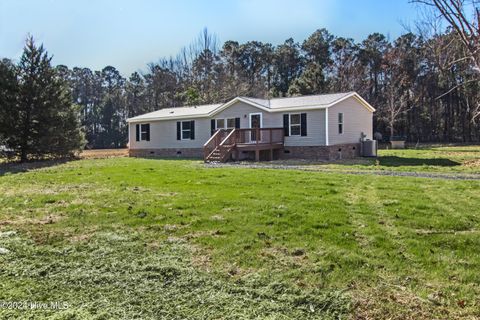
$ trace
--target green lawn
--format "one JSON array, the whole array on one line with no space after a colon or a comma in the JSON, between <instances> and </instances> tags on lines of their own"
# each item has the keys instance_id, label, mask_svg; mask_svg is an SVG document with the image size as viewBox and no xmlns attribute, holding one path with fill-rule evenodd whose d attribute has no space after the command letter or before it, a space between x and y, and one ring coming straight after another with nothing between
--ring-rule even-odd
<instances>
[{"instance_id":1,"label":"green lawn","mask_svg":"<svg viewBox=\"0 0 480 320\"><path fill-rule=\"evenodd\" d=\"M0 318L109 319L158 319L280 319L331 318L384 319L479 318L480 311L480 180L452 180L280 170L237 168L208 168L198 161L116 158L75 161L21 173L0 172L0 249L0 277L0 301L67 302L66 310L12 310L0 307Z\"/></svg>"},{"instance_id":2,"label":"green lawn","mask_svg":"<svg viewBox=\"0 0 480 320\"><path fill-rule=\"evenodd\" d=\"M345 170L353 169L360 170L381 170L400 171L423 172L456 173L480 173L480 146L460 146L458 147L425 147L417 149L385 150L378 150L378 158L374 159L358 158L360 159L339 161L333 164L328 163L320 165L323 168Z\"/></svg>"}]
</instances>

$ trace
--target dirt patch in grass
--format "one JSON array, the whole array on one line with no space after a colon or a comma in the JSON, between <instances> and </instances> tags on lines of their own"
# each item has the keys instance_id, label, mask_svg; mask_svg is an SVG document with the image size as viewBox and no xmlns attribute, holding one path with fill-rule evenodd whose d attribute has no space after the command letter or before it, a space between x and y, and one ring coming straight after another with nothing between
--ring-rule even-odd
<instances>
[{"instance_id":1,"label":"dirt patch in grass","mask_svg":"<svg viewBox=\"0 0 480 320\"><path fill-rule=\"evenodd\" d=\"M85 150L81 152L80 157L82 159L100 159L104 158L121 157L127 157L128 155L128 150L127 148L123 148L121 149L103 149Z\"/></svg>"},{"instance_id":2,"label":"dirt patch in grass","mask_svg":"<svg viewBox=\"0 0 480 320\"><path fill-rule=\"evenodd\" d=\"M13 219L10 219L0 220L0 225L43 225L56 223L64 218L62 215L49 214L45 216L40 218L15 217L17 218Z\"/></svg>"},{"instance_id":3,"label":"dirt patch in grass","mask_svg":"<svg viewBox=\"0 0 480 320\"><path fill-rule=\"evenodd\" d=\"M209 272L212 270L212 259L210 250L204 248L197 245L189 244L190 249L192 254L191 257L191 261L192 265L193 265L201 270L203 270Z\"/></svg>"},{"instance_id":4,"label":"dirt patch in grass","mask_svg":"<svg viewBox=\"0 0 480 320\"><path fill-rule=\"evenodd\" d=\"M480 157L479 159L475 159L466 161L464 162L464 166L472 168L480 168Z\"/></svg>"},{"instance_id":5,"label":"dirt patch in grass","mask_svg":"<svg viewBox=\"0 0 480 320\"><path fill-rule=\"evenodd\" d=\"M301 248L292 249L290 250L286 248L280 247L269 247L264 249L260 252L260 256L265 259L274 261L276 266L282 266L288 268L297 268L309 264L309 259L307 254L305 250Z\"/></svg>"},{"instance_id":6,"label":"dirt patch in grass","mask_svg":"<svg viewBox=\"0 0 480 320\"><path fill-rule=\"evenodd\" d=\"M68 232L65 234L65 238L69 240L72 243L78 243L87 242L94 237L97 231L97 228L89 228L85 230L82 230L82 234L74 231L72 232Z\"/></svg>"},{"instance_id":7,"label":"dirt patch in grass","mask_svg":"<svg viewBox=\"0 0 480 320\"><path fill-rule=\"evenodd\" d=\"M357 289L352 290L353 301L353 312L352 319L358 320L379 319L405 320L430 319L478 319L479 313L476 305L454 297L448 297L440 291L433 290L425 299L416 295L408 288L400 285L380 285L375 287L363 287L361 290ZM478 316L471 316L476 313Z\"/></svg>"},{"instance_id":8,"label":"dirt patch in grass","mask_svg":"<svg viewBox=\"0 0 480 320\"><path fill-rule=\"evenodd\" d=\"M360 291L354 291L353 319L357 320L380 319L403 320L432 319L431 309L425 307L425 301L405 289L397 289L397 290L375 287L377 288L365 288Z\"/></svg>"},{"instance_id":9,"label":"dirt patch in grass","mask_svg":"<svg viewBox=\"0 0 480 320\"><path fill-rule=\"evenodd\" d=\"M92 238L92 235L90 234L82 234L71 237L70 240L73 242L83 242L87 241Z\"/></svg>"},{"instance_id":10,"label":"dirt patch in grass","mask_svg":"<svg viewBox=\"0 0 480 320\"><path fill-rule=\"evenodd\" d=\"M41 184L30 183L30 184L19 187L15 185L0 185L0 193L4 196L16 196L14 197L23 196L50 195L57 195L65 193L78 193L77 196L84 196L86 192L94 192L95 194L106 193L112 192L111 190L105 186L101 186L97 184L93 183L62 184L53 184L49 185Z\"/></svg>"},{"instance_id":11,"label":"dirt patch in grass","mask_svg":"<svg viewBox=\"0 0 480 320\"><path fill-rule=\"evenodd\" d=\"M450 234L454 235L467 234L479 233L480 231L480 230L475 229L463 230L441 230L421 229L416 229L415 232L419 235L435 235Z\"/></svg>"},{"instance_id":12,"label":"dirt patch in grass","mask_svg":"<svg viewBox=\"0 0 480 320\"><path fill-rule=\"evenodd\" d=\"M205 237L219 237L223 235L223 232L219 230L201 230L203 231L198 231L186 234L183 239L190 240Z\"/></svg>"},{"instance_id":13,"label":"dirt patch in grass","mask_svg":"<svg viewBox=\"0 0 480 320\"><path fill-rule=\"evenodd\" d=\"M212 215L210 218L211 220L216 221L223 221L226 219L221 215L215 214L217 215Z\"/></svg>"}]
</instances>

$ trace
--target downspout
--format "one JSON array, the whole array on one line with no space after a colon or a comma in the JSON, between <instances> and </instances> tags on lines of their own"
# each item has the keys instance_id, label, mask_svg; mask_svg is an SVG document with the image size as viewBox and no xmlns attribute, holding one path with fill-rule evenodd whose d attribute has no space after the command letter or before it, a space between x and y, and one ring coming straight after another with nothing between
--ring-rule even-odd
<instances>
[{"instance_id":1,"label":"downspout","mask_svg":"<svg viewBox=\"0 0 480 320\"><path fill-rule=\"evenodd\" d=\"M130 143L130 124L131 123L127 122L127 136L128 138L127 147L129 150L131 146Z\"/></svg>"},{"instance_id":2,"label":"downspout","mask_svg":"<svg viewBox=\"0 0 480 320\"><path fill-rule=\"evenodd\" d=\"M329 127L328 118L328 108L329 107L325 108L325 143L327 147L329 144L329 130L328 125Z\"/></svg>"}]
</instances>

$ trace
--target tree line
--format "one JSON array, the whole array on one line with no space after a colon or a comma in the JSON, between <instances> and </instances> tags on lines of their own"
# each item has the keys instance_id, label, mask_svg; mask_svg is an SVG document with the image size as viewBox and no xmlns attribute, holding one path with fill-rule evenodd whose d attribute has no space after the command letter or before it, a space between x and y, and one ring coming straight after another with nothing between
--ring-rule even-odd
<instances>
[{"instance_id":1,"label":"tree line","mask_svg":"<svg viewBox=\"0 0 480 320\"><path fill-rule=\"evenodd\" d=\"M127 142L127 118L162 108L225 102L239 95L264 98L356 91L377 109L374 118L374 131L385 140L392 136L403 136L413 142L480 142L480 81L478 65L478 36L465 29L463 36L452 20L448 28L442 30L433 19L418 24L415 32L408 32L392 40L380 33L371 34L361 41L335 36L325 29L317 30L304 40L297 42L291 38L278 45L256 41L245 42L227 41L221 44L216 37L205 29L191 44L183 48L177 56L161 59L148 65L145 71L134 72L126 78L112 65L99 70L76 67L72 69L62 65L55 66L55 76L68 90L63 97L69 96L77 112L77 118L83 128L88 148L105 148L124 147ZM439 5L459 2L459 0L420 0L425 4L448 11L439 12L446 17L449 11ZM15 67L11 61L4 60L0 66L5 80ZM449 12L454 17L459 17L459 12ZM478 28L474 20L471 25Z\"/></svg>"},{"instance_id":2,"label":"tree line","mask_svg":"<svg viewBox=\"0 0 480 320\"><path fill-rule=\"evenodd\" d=\"M319 29L300 43L290 39L277 46L257 41L242 43L227 41L218 49L215 37L204 30L199 38L176 57L165 59L149 64L146 73L134 72L126 79L113 67L109 66L99 71L93 71L87 68L68 68L64 66L56 67L71 89L74 102L81 106L81 120L85 128L87 140L92 147L119 147L125 145L127 137L126 118L161 108L224 102L237 96L265 97L278 97L356 91L377 109L374 118L375 131L381 133L384 138L395 135L405 136L409 141L432 142L471 142L480 140L479 112L480 84L472 70L470 61L461 59L465 56L465 50L452 30L430 37L408 32L391 42L384 34L374 33L359 43L347 38L336 37L324 29Z\"/></svg>"}]
</instances>

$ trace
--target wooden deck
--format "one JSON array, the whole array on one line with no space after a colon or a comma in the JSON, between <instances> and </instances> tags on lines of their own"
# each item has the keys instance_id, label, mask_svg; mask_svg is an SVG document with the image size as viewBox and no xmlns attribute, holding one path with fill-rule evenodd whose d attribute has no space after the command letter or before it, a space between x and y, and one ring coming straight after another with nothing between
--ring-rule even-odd
<instances>
[{"instance_id":1,"label":"wooden deck","mask_svg":"<svg viewBox=\"0 0 480 320\"><path fill-rule=\"evenodd\" d=\"M260 161L260 152L264 150L269 150L269 159L273 160L273 150L284 148L284 128L246 128L244 129L233 129L229 130L223 129L217 130L213 136L204 144L204 158L205 162L225 162L232 158L232 154L238 160L242 151L252 151L255 155L255 161Z\"/></svg>"}]
</instances>

